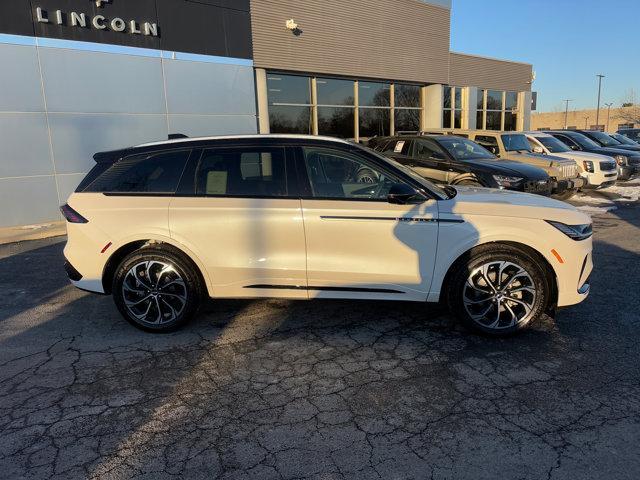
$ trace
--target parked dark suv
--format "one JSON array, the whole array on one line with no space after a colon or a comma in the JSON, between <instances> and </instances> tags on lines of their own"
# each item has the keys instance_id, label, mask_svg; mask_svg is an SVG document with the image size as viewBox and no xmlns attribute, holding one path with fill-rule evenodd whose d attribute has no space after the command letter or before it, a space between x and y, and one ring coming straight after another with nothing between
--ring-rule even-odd
<instances>
[{"instance_id":1,"label":"parked dark suv","mask_svg":"<svg viewBox=\"0 0 640 480\"><path fill-rule=\"evenodd\" d=\"M621 129L617 131L617 133L631 139L632 140L636 142L640 143L640 128L631 128L629 129Z\"/></svg>"},{"instance_id":2,"label":"parked dark suv","mask_svg":"<svg viewBox=\"0 0 640 480\"><path fill-rule=\"evenodd\" d=\"M570 130L559 130L555 131L544 131L559 139L574 151L581 151L606 155L614 158L618 166L618 180L629 180L640 172L640 152L635 152L621 148L603 147L588 137L579 132Z\"/></svg>"},{"instance_id":3,"label":"parked dark suv","mask_svg":"<svg viewBox=\"0 0 640 480\"><path fill-rule=\"evenodd\" d=\"M630 145L621 142L604 132L593 130L575 130L580 133L581 133L589 138L595 142L602 147L614 148L618 148L626 150L636 151L640 151L640 144L634 144Z\"/></svg>"},{"instance_id":4,"label":"parked dark suv","mask_svg":"<svg viewBox=\"0 0 640 480\"><path fill-rule=\"evenodd\" d=\"M552 184L547 173L540 168L515 161L498 160L496 156L480 145L468 139L453 135L403 135L399 136L374 138L370 141L369 146L404 165L411 168L424 177L435 182L456 185L465 185L507 189L547 195L551 194Z\"/></svg>"}]
</instances>

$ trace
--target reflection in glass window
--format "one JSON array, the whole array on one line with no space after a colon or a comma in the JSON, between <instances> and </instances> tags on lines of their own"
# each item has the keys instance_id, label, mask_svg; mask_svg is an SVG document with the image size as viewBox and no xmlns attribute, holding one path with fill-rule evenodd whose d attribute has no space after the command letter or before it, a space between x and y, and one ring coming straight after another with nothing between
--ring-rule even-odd
<instances>
[{"instance_id":1,"label":"reflection in glass window","mask_svg":"<svg viewBox=\"0 0 640 480\"><path fill-rule=\"evenodd\" d=\"M420 108L420 86L414 85L399 84L395 84L394 88L395 100L395 107L409 107Z\"/></svg>"},{"instance_id":2,"label":"reflection in glass window","mask_svg":"<svg viewBox=\"0 0 640 480\"><path fill-rule=\"evenodd\" d=\"M420 131L420 110L414 109L395 109L395 132L397 133L403 131Z\"/></svg>"},{"instance_id":3,"label":"reflection in glass window","mask_svg":"<svg viewBox=\"0 0 640 480\"><path fill-rule=\"evenodd\" d=\"M498 91L488 90L487 93L487 110L502 110L503 103L502 100L502 91Z\"/></svg>"},{"instance_id":4,"label":"reflection in glass window","mask_svg":"<svg viewBox=\"0 0 640 480\"><path fill-rule=\"evenodd\" d=\"M267 78L268 100L270 105L281 103L300 104L311 104L310 85L310 77L288 75L272 74L268 74Z\"/></svg>"},{"instance_id":5,"label":"reflection in glass window","mask_svg":"<svg viewBox=\"0 0 640 480\"><path fill-rule=\"evenodd\" d=\"M477 110L484 110L484 97L486 90L480 89L479 88L477 95Z\"/></svg>"},{"instance_id":6,"label":"reflection in glass window","mask_svg":"<svg viewBox=\"0 0 640 480\"><path fill-rule=\"evenodd\" d=\"M511 110L517 108L517 92L506 91L505 102L505 109L507 110Z\"/></svg>"},{"instance_id":7,"label":"reflection in glass window","mask_svg":"<svg viewBox=\"0 0 640 480\"><path fill-rule=\"evenodd\" d=\"M350 80L319 78L316 80L317 96L317 101L319 105L354 105L354 82Z\"/></svg>"},{"instance_id":8,"label":"reflection in glass window","mask_svg":"<svg viewBox=\"0 0 640 480\"><path fill-rule=\"evenodd\" d=\"M486 130L501 130L501 124L502 112L497 111L486 111Z\"/></svg>"},{"instance_id":9,"label":"reflection in glass window","mask_svg":"<svg viewBox=\"0 0 640 480\"><path fill-rule=\"evenodd\" d=\"M341 107L318 107L318 134L344 138L354 138L354 109Z\"/></svg>"},{"instance_id":10,"label":"reflection in glass window","mask_svg":"<svg viewBox=\"0 0 640 480\"><path fill-rule=\"evenodd\" d=\"M462 88L458 87L454 87L455 95L455 108L458 109L462 109Z\"/></svg>"},{"instance_id":11,"label":"reflection in glass window","mask_svg":"<svg viewBox=\"0 0 640 480\"><path fill-rule=\"evenodd\" d=\"M460 110L455 110L454 113L454 127L452 128L462 128L462 121L461 123L462 117L462 111Z\"/></svg>"},{"instance_id":12,"label":"reflection in glass window","mask_svg":"<svg viewBox=\"0 0 640 480\"><path fill-rule=\"evenodd\" d=\"M478 110L476 116L476 129L485 129L484 122L484 116L483 111L479 110Z\"/></svg>"},{"instance_id":13,"label":"reflection in glass window","mask_svg":"<svg viewBox=\"0 0 640 480\"><path fill-rule=\"evenodd\" d=\"M301 106L269 106L269 121L271 133L288 133L311 134L311 107Z\"/></svg>"},{"instance_id":14,"label":"reflection in glass window","mask_svg":"<svg viewBox=\"0 0 640 480\"><path fill-rule=\"evenodd\" d=\"M366 82L360 81L358 87L358 97L360 106L383 106L387 107L390 106L390 85L386 83Z\"/></svg>"},{"instance_id":15,"label":"reflection in glass window","mask_svg":"<svg viewBox=\"0 0 640 480\"><path fill-rule=\"evenodd\" d=\"M443 120L442 124L443 128L452 128L452 115L451 110L443 110Z\"/></svg>"},{"instance_id":16,"label":"reflection in glass window","mask_svg":"<svg viewBox=\"0 0 640 480\"><path fill-rule=\"evenodd\" d=\"M374 108L359 108L359 136L362 138L367 138L377 136L385 136L390 134L390 109Z\"/></svg>"},{"instance_id":17,"label":"reflection in glass window","mask_svg":"<svg viewBox=\"0 0 640 480\"><path fill-rule=\"evenodd\" d=\"M450 109L452 105L452 101L451 88L447 86L443 86L443 108L448 109Z\"/></svg>"},{"instance_id":18,"label":"reflection in glass window","mask_svg":"<svg viewBox=\"0 0 640 480\"><path fill-rule=\"evenodd\" d=\"M517 114L512 113L508 111L506 113L505 111L504 130L507 131L512 131L517 129Z\"/></svg>"}]
</instances>

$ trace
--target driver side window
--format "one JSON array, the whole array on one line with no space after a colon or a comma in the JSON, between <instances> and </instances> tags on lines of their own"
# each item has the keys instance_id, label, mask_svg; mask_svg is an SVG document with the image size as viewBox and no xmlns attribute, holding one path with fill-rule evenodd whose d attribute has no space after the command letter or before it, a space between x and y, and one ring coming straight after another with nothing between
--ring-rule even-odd
<instances>
[{"instance_id":1,"label":"driver side window","mask_svg":"<svg viewBox=\"0 0 640 480\"><path fill-rule=\"evenodd\" d=\"M327 148L303 147L305 168L307 173L311 189L312 196L316 198L377 200L382 199L386 200L390 188L393 184L398 183L398 179L387 174L376 167L369 164L365 158L346 152Z\"/></svg>"},{"instance_id":2,"label":"driver side window","mask_svg":"<svg viewBox=\"0 0 640 480\"><path fill-rule=\"evenodd\" d=\"M415 141L415 156L420 159L429 159L442 160L446 158L441 148L432 141L421 139Z\"/></svg>"}]
</instances>

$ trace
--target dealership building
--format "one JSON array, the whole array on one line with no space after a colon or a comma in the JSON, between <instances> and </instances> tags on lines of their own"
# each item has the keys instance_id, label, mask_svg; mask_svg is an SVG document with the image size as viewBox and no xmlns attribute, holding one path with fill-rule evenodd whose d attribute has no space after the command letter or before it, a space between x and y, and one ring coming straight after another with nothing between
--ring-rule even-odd
<instances>
[{"instance_id":1,"label":"dealership building","mask_svg":"<svg viewBox=\"0 0 640 480\"><path fill-rule=\"evenodd\" d=\"M372 136L443 127L525 130L530 126L532 65L450 52L451 0L353 0L349 1L235 0L1 0L0 5L0 200L5 207L0 212L0 227L60 221L58 209L91 167L94 152L165 139L174 132L192 136L258 133L299 133L329 135L364 141Z\"/></svg>"}]
</instances>

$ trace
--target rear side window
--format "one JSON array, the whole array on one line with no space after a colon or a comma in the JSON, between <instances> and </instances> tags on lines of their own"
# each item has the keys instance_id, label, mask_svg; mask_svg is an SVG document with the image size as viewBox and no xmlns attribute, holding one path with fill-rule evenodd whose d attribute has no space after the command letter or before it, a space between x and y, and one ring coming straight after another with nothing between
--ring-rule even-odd
<instances>
[{"instance_id":1,"label":"rear side window","mask_svg":"<svg viewBox=\"0 0 640 480\"><path fill-rule=\"evenodd\" d=\"M175 192L191 150L183 150L157 153L150 153L130 156L118 161L111 165L86 188L84 192L121 193L156 193L163 194Z\"/></svg>"},{"instance_id":2,"label":"rear side window","mask_svg":"<svg viewBox=\"0 0 640 480\"><path fill-rule=\"evenodd\" d=\"M288 195L285 155L283 148L239 148L235 149L210 149L204 151L198 165L196 173L196 192L200 195L254 197L282 197Z\"/></svg>"}]
</instances>

